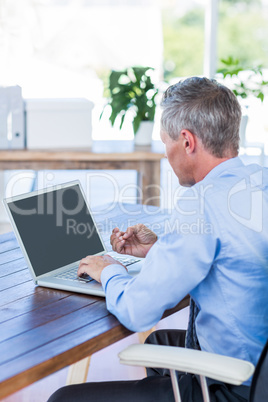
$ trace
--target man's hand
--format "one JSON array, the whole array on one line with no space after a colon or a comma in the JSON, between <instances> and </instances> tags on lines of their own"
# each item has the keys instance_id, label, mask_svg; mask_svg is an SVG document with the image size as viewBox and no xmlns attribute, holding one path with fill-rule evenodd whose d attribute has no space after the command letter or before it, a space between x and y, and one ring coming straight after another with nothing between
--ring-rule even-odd
<instances>
[{"instance_id":1,"label":"man's hand","mask_svg":"<svg viewBox=\"0 0 268 402\"><path fill-rule=\"evenodd\" d=\"M121 254L127 254L138 257L145 257L152 246L157 240L157 235L143 224L139 224L127 228L126 232L121 232L118 227L114 229L110 238L110 242L112 246L113 250Z\"/></svg>"},{"instance_id":2,"label":"man's hand","mask_svg":"<svg viewBox=\"0 0 268 402\"><path fill-rule=\"evenodd\" d=\"M110 256L109 255L106 255L102 256L88 256L82 259L80 262L77 274L79 276L81 276L86 273L87 274L94 279L100 283L101 283L101 273L104 268L109 265L114 264L118 264L123 266L122 264L115 260Z\"/></svg>"}]
</instances>

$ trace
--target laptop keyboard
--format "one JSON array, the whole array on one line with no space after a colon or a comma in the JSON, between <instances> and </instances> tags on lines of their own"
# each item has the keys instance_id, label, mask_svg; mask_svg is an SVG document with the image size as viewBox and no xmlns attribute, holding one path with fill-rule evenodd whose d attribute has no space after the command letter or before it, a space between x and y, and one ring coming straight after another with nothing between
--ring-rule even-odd
<instances>
[{"instance_id":1,"label":"laptop keyboard","mask_svg":"<svg viewBox=\"0 0 268 402\"><path fill-rule=\"evenodd\" d=\"M78 281L89 282L94 280L89 276L90 275L85 274L81 277L78 277L77 274L78 266L75 266L66 271L60 273L55 275L56 279L57 278L68 280ZM125 266L129 266L141 260L135 257L124 256L120 257L113 258L120 262L121 263Z\"/></svg>"},{"instance_id":2,"label":"laptop keyboard","mask_svg":"<svg viewBox=\"0 0 268 402\"><path fill-rule=\"evenodd\" d=\"M139 261L140 261L140 259L136 257L123 256L119 256L117 257L113 257L113 258L121 263L125 266L128 266L133 264Z\"/></svg>"}]
</instances>

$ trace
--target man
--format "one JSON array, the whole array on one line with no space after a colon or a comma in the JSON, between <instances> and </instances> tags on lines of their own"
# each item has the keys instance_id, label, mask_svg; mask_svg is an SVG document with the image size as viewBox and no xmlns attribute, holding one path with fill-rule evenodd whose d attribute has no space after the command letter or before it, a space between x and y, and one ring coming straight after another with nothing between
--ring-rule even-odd
<instances>
[{"instance_id":1,"label":"man","mask_svg":"<svg viewBox=\"0 0 268 402\"><path fill-rule=\"evenodd\" d=\"M268 171L257 165L244 166L238 156L241 111L237 99L230 90L214 81L204 78L193 77L168 88L162 99L161 137L166 147L166 155L182 186L188 187L175 206L170 232L158 239L156 235L143 225L137 225L122 232L116 227L111 236L111 244L116 252L146 257L142 271L135 279L131 278L124 267L110 257L97 257L89 256L81 260L77 275L87 273L102 284L106 294L107 307L125 326L134 331L148 330L160 320L164 311L174 306L188 293L195 302L199 311L195 320L196 346L202 350L240 358L256 363L268 335ZM56 392L50 401L69 401L77 399L81 401L173 401L170 378L158 369L148 371L149 377L140 381L88 384L66 387ZM248 401L250 380L238 388L210 380L209 384L212 401ZM182 402L202 401L199 383L195 376L188 374L179 374ZM185 340L185 332L175 331L154 332L147 341L182 346Z\"/></svg>"}]
</instances>

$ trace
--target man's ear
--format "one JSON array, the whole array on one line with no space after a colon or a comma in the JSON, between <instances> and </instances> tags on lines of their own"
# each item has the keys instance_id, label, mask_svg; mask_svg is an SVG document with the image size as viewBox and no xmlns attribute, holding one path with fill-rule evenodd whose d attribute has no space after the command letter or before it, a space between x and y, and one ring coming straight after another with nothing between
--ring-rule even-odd
<instances>
[{"instance_id":1,"label":"man's ear","mask_svg":"<svg viewBox=\"0 0 268 402\"><path fill-rule=\"evenodd\" d=\"M182 139L184 148L187 154L190 154L194 152L196 145L196 138L194 134L188 130L187 129L183 129L181 132Z\"/></svg>"}]
</instances>

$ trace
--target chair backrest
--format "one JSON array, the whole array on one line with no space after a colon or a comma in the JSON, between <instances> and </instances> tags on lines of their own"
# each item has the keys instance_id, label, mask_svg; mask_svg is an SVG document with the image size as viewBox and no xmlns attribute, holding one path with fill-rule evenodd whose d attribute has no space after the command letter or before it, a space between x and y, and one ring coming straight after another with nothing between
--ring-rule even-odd
<instances>
[{"instance_id":1,"label":"chair backrest","mask_svg":"<svg viewBox=\"0 0 268 402\"><path fill-rule=\"evenodd\" d=\"M253 376L251 388L249 402L261 402L268 401L268 339L267 341L258 362Z\"/></svg>"}]
</instances>

